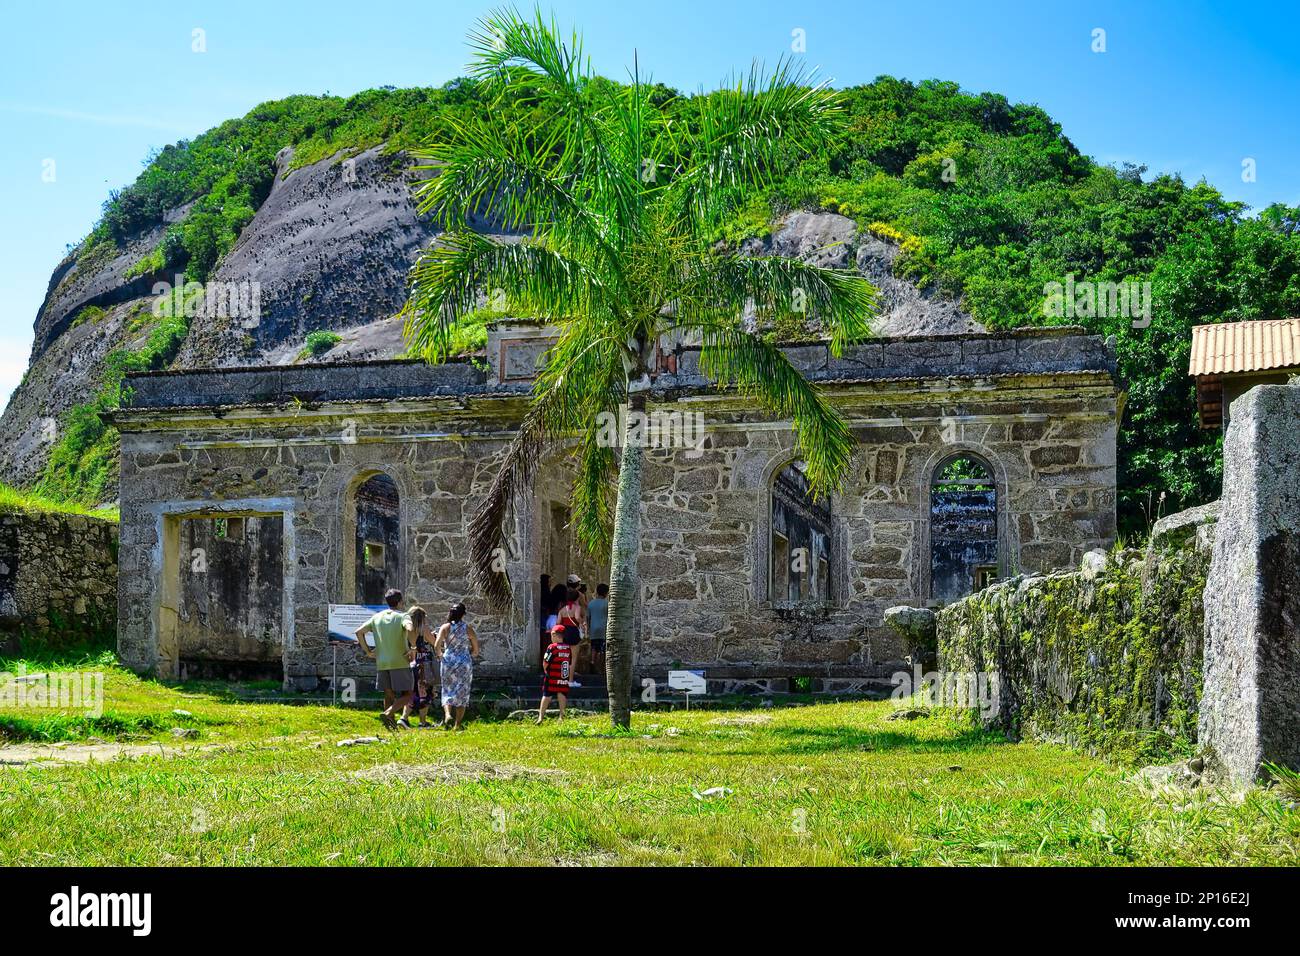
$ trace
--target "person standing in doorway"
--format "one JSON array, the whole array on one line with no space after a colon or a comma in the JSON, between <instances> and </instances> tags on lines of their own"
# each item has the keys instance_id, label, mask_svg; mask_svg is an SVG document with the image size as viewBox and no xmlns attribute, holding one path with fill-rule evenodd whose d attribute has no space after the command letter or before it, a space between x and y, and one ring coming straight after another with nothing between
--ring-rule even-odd
<instances>
[{"instance_id":1,"label":"person standing in doorway","mask_svg":"<svg viewBox=\"0 0 1300 956\"><path fill-rule=\"evenodd\" d=\"M566 582L566 588L576 591L578 595L578 601L584 609L587 607L589 597L586 592L586 585L578 574L572 573L568 575Z\"/></svg>"},{"instance_id":2,"label":"person standing in doorway","mask_svg":"<svg viewBox=\"0 0 1300 956\"><path fill-rule=\"evenodd\" d=\"M565 603L567 590L565 585L557 584L552 589L548 598L546 616L543 627L543 651L552 639L552 631L558 620L557 616L559 608Z\"/></svg>"},{"instance_id":3,"label":"person standing in doorway","mask_svg":"<svg viewBox=\"0 0 1300 956\"><path fill-rule=\"evenodd\" d=\"M412 654L407 635L411 628L410 617L398 610L403 600L402 591L390 588L383 596L388 608L375 614L355 632L359 645L369 658L376 661L377 673L377 689L383 692L385 706L379 717L387 729L396 729L395 709L400 705L402 709L402 719L406 720L413 687L412 672L409 665ZM371 632L375 638L375 649L371 650L364 636Z\"/></svg>"},{"instance_id":4,"label":"person standing in doorway","mask_svg":"<svg viewBox=\"0 0 1300 956\"><path fill-rule=\"evenodd\" d=\"M464 620L466 609L464 603L457 603L450 609L447 622L440 627L435 639L435 648L441 656L441 693L444 710L444 727L455 730L461 730L465 712L469 702L473 671L473 660L480 652L475 629Z\"/></svg>"},{"instance_id":5,"label":"person standing in doorway","mask_svg":"<svg viewBox=\"0 0 1300 956\"><path fill-rule=\"evenodd\" d=\"M573 648L573 662L576 666L576 649L581 639L581 633L586 621L586 613L580 602L579 591L571 586L567 588L564 602L557 612L556 624L564 629L564 641ZM568 682L570 688L577 688L582 686L571 674Z\"/></svg>"},{"instance_id":6,"label":"person standing in doorway","mask_svg":"<svg viewBox=\"0 0 1300 956\"><path fill-rule=\"evenodd\" d=\"M609 589L607 584L597 584L596 597L590 600L587 607L588 623L588 634L592 651L592 667L595 674L603 674L605 663L606 637L608 615L608 599Z\"/></svg>"},{"instance_id":7,"label":"person standing in doorway","mask_svg":"<svg viewBox=\"0 0 1300 956\"><path fill-rule=\"evenodd\" d=\"M567 642L564 626L557 624L553 629L552 640L543 656L542 665L542 694L539 706L538 726L543 723L550 701L553 696L558 698L559 720L564 718L572 668L572 648Z\"/></svg>"}]
</instances>

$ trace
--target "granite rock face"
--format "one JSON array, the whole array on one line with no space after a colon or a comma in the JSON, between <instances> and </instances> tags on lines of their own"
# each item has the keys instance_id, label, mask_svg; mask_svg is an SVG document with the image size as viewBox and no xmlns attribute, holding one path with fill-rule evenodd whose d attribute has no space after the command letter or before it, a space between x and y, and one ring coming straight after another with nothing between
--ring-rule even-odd
<instances>
[{"instance_id":1,"label":"granite rock face","mask_svg":"<svg viewBox=\"0 0 1300 956\"><path fill-rule=\"evenodd\" d=\"M1200 717L1201 740L1215 750L1235 780L1244 783L1255 779L1266 761L1300 768L1300 481L1300 387L1261 384L1233 402L1224 448L1224 488L1210 573L1205 595L1205 688Z\"/></svg>"},{"instance_id":2,"label":"granite rock face","mask_svg":"<svg viewBox=\"0 0 1300 956\"><path fill-rule=\"evenodd\" d=\"M875 324L875 334L882 336L930 336L982 332L982 327L960 308L959 304L930 290L922 290L910 282L895 275L894 268L899 251L897 246L859 230L858 224L846 217L832 213L801 211L789 214L766 243L754 241L746 245L745 251L756 254L796 258L824 268L855 269L873 283L879 291L879 314Z\"/></svg>"},{"instance_id":3,"label":"granite rock face","mask_svg":"<svg viewBox=\"0 0 1300 956\"><path fill-rule=\"evenodd\" d=\"M410 190L417 177L407 154L386 153L378 146L346 158L340 156L289 171L292 150L285 149L278 158L279 171L272 190L232 250L222 259L211 280L221 282L258 281L261 313L256 324L197 318L177 363L182 367L257 363L277 347L288 346L295 358L307 333L316 330L338 330L390 319L406 301L406 276L420 249L436 236L431 224L417 215Z\"/></svg>"},{"instance_id":4,"label":"granite rock face","mask_svg":"<svg viewBox=\"0 0 1300 956\"><path fill-rule=\"evenodd\" d=\"M876 334L928 336L981 331L983 327L962 310L959 303L930 289L924 290L894 274L894 263L901 251L897 246L869 234L860 236L856 249L855 261L859 272L869 279L879 290L880 314L876 324Z\"/></svg>"},{"instance_id":5,"label":"granite rock face","mask_svg":"<svg viewBox=\"0 0 1300 956\"><path fill-rule=\"evenodd\" d=\"M340 155L291 170L292 150L282 150L272 191L209 280L213 283L258 283L261 313L254 319L195 315L175 368L299 363L392 358L403 354L402 322L395 316L405 302L407 273L419 250L437 238L432 224L418 215L410 193L417 176L409 156L375 147L351 157ZM52 274L49 293L36 319L36 338L27 375L0 419L0 480L26 485L39 476L68 408L89 401L99 389L110 351L139 349L147 338L154 283L175 281L171 274L126 277L131 267L156 246L167 225L184 217L188 207L178 207L163 224L134 237L112 258L94 261L70 256ZM825 266L860 270L881 290L877 335L935 335L978 330L956 304L892 275L897 248L859 231L854 221L831 213L794 212L778 225L770 239L745 243L747 253L796 257ZM316 359L302 357L305 336L315 330L333 330L343 339ZM86 305L104 310L94 322L76 323ZM475 223L486 234L503 235L493 223Z\"/></svg>"}]
</instances>

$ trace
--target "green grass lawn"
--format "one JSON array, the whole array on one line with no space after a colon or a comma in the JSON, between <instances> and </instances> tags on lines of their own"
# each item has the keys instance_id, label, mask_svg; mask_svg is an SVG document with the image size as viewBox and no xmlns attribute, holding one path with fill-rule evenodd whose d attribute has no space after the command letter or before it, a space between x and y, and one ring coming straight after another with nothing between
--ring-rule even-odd
<instances>
[{"instance_id":1,"label":"green grass lawn","mask_svg":"<svg viewBox=\"0 0 1300 956\"><path fill-rule=\"evenodd\" d=\"M540 727L512 721L477 721L457 735L439 730L384 733L370 710L241 701L223 685L167 685L135 678L104 655L77 663L105 671L105 714L97 719L29 708L0 710L0 761L56 740L55 754L101 743L153 744L157 753L79 764L53 762L0 766L0 865L94 865L747 864L752 865L909 864L1104 865L1127 864L1297 864L1300 860L1300 813L1273 793L1154 795L1129 782L1130 772L1061 747L1011 743L974 729L963 717L938 714L912 721L889 720L890 702L834 703L762 710L637 713L632 735L610 735L607 717L578 718ZM338 747L338 741L361 735L381 736L378 744ZM188 738L173 736L174 726L197 732ZM717 786L731 789L718 797L702 793Z\"/></svg>"}]
</instances>

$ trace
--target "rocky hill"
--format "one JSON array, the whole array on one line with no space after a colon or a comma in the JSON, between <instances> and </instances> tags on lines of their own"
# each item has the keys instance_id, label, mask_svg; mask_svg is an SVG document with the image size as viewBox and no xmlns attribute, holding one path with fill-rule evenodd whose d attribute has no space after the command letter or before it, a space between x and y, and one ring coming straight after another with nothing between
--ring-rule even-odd
<instances>
[{"instance_id":1,"label":"rocky hill","mask_svg":"<svg viewBox=\"0 0 1300 956\"><path fill-rule=\"evenodd\" d=\"M197 314L171 364L179 368L393 357L404 351L400 321L394 317L405 301L407 271L421 248L436 238L433 228L420 218L410 197L415 165L406 153L377 146L352 155L341 154L293 169L291 146L276 156L276 174L270 192L210 276L209 283L258 283L261 316L255 321ZM159 225L127 238L115 255L71 255L55 269L35 324L35 339L28 372L0 422L0 480L25 486L38 479L70 409L90 401L104 381L110 354L144 349L154 328L155 287L176 280L165 270L139 273L139 264L157 247L168 226L185 218L188 206L170 210ZM775 227L769 239L746 242L747 251L803 258L843 268L855 266L882 290L880 334L934 334L972 329L976 325L955 303L894 277L895 245L861 232L851 219L832 213L795 212ZM303 352L307 334L328 329L342 338L316 358Z\"/></svg>"}]
</instances>

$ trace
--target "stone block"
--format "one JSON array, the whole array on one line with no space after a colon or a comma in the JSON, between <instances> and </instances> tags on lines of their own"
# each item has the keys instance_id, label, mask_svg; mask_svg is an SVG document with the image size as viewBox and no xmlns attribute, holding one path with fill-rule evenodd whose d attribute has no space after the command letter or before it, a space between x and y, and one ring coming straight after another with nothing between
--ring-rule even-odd
<instances>
[{"instance_id":1,"label":"stone block","mask_svg":"<svg viewBox=\"0 0 1300 956\"><path fill-rule=\"evenodd\" d=\"M1078 447L1073 445L1046 445L1041 447L1030 449L1029 460L1032 467L1038 470L1046 470L1078 463L1080 459L1080 451Z\"/></svg>"},{"instance_id":2,"label":"stone block","mask_svg":"<svg viewBox=\"0 0 1300 956\"><path fill-rule=\"evenodd\" d=\"M1257 778L1265 761L1300 769L1300 481L1300 387L1261 384L1233 402L1224 447L1224 483L1210 569L1204 597L1205 625L1204 674L1199 724L1200 741L1215 751L1233 779L1243 784Z\"/></svg>"}]
</instances>

